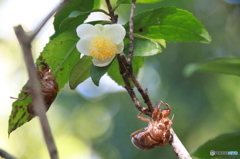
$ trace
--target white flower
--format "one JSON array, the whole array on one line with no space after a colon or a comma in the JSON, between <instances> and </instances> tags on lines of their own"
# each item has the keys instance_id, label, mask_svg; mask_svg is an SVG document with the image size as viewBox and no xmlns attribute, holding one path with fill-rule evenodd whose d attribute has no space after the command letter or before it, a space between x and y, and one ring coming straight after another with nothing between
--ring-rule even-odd
<instances>
[{"instance_id":1,"label":"white flower","mask_svg":"<svg viewBox=\"0 0 240 159\"><path fill-rule=\"evenodd\" d=\"M80 38L76 46L77 50L81 53L85 55L92 56L93 58L93 64L96 66L102 67L106 66L111 63L111 62L117 54L122 52L124 47L123 40L126 34L126 32L122 25L118 24L113 24L105 25L97 24L93 26L94 25L88 24L82 24L77 27L76 32L77 30L77 34Z\"/></svg>"}]
</instances>

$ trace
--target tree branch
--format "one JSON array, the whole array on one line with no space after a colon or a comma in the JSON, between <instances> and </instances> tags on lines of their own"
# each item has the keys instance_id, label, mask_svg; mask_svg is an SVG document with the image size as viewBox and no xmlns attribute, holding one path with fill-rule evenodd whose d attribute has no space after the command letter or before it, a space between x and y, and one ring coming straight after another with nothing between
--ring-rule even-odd
<instances>
[{"instance_id":1,"label":"tree branch","mask_svg":"<svg viewBox=\"0 0 240 159\"><path fill-rule=\"evenodd\" d=\"M117 23L117 18L118 16L114 14L114 12L115 8L114 10L111 4L110 0L106 0L106 2L109 12L110 19L113 23Z\"/></svg>"},{"instance_id":2,"label":"tree branch","mask_svg":"<svg viewBox=\"0 0 240 159\"><path fill-rule=\"evenodd\" d=\"M151 117L153 112L154 108L150 99L148 95L147 89L145 90L144 90L139 82L136 78L133 71L132 66L132 62L134 46L133 41L134 43L133 31L134 27L133 24L134 10L136 6L135 5L136 0L132 0L132 4L129 23L130 30L129 32L130 44L129 53L130 51L129 59L127 59L125 54L124 53L120 53L117 57L119 65L120 74L122 75L123 80L125 84L125 88L130 96L137 109L143 113ZM181 159L191 159L191 157L188 152L175 133L171 127L170 131L172 138L169 142L169 143L172 147L176 155ZM130 83L130 79L138 90L148 107L147 111L146 108L142 107L133 90ZM105 0L108 7L109 13L110 16L113 23L117 23L117 17L114 13L114 11L111 5L109 0Z\"/></svg>"},{"instance_id":3,"label":"tree branch","mask_svg":"<svg viewBox=\"0 0 240 159\"><path fill-rule=\"evenodd\" d=\"M62 9L69 1L72 1L70 0L63 0L62 3L61 3L54 8L40 23L31 33L31 34L27 36L29 36L29 40L32 41L34 40L35 36L39 33L42 28L47 22L57 11Z\"/></svg>"},{"instance_id":4,"label":"tree branch","mask_svg":"<svg viewBox=\"0 0 240 159\"><path fill-rule=\"evenodd\" d=\"M169 143L172 147L175 153L178 157L180 159L191 159L191 156L190 155L182 143L179 139L178 137L172 128L170 130L172 136L172 140L170 141L169 142Z\"/></svg>"},{"instance_id":5,"label":"tree branch","mask_svg":"<svg viewBox=\"0 0 240 159\"><path fill-rule=\"evenodd\" d=\"M31 44L34 39L39 32L46 23L52 16L55 12L59 10L70 1L68 0L64 0L63 2L52 10L36 28L36 29L29 34L25 32L21 25L14 27L14 30L20 45L22 49L23 55L28 73L29 79L29 85L31 94L33 101L33 105L35 105L34 110L39 118L43 134L48 150L51 159L58 159L58 154L57 150L51 131L48 120L46 114L45 115L46 110L40 89L38 85L39 83L37 76L36 69L34 66L33 56L32 55Z\"/></svg>"},{"instance_id":6,"label":"tree branch","mask_svg":"<svg viewBox=\"0 0 240 159\"><path fill-rule=\"evenodd\" d=\"M124 65L126 68L126 72L128 75L128 76L132 81L135 86L138 90L144 100L144 101L147 105L150 112L153 112L154 108L150 99L148 95L147 88L145 91L142 87L139 82L136 78L133 71L132 66L127 60L127 59L124 53L121 53L120 56L121 57L121 61ZM148 115L147 113L146 115ZM151 117L151 114L150 115Z\"/></svg>"},{"instance_id":7,"label":"tree branch","mask_svg":"<svg viewBox=\"0 0 240 159\"><path fill-rule=\"evenodd\" d=\"M146 109L145 108L141 106L141 104L137 98L135 93L132 88L129 80L129 75L127 71L123 61L121 55L125 55L123 54L121 54L117 57L119 65L120 73L122 76L123 80L125 84L125 88L130 96L133 102L134 103L136 108L141 112L144 112L142 111ZM151 116L151 114L152 112L148 110L149 111L145 111L145 114L149 116Z\"/></svg>"}]
</instances>

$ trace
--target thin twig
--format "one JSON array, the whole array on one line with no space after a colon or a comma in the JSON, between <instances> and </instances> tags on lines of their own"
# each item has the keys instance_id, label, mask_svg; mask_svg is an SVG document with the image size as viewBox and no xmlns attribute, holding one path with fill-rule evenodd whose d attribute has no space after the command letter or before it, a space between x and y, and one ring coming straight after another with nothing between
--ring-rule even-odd
<instances>
[{"instance_id":1,"label":"thin twig","mask_svg":"<svg viewBox=\"0 0 240 159\"><path fill-rule=\"evenodd\" d=\"M139 82L136 78L133 71L132 67L128 62L126 57L125 54L121 53L120 55L122 62L126 67L126 69L128 76L132 81L135 86L138 90L144 100L144 101L148 107L149 111L152 112L153 112L154 108L152 103L148 95L147 88L145 91L142 87Z\"/></svg>"},{"instance_id":2,"label":"thin twig","mask_svg":"<svg viewBox=\"0 0 240 159\"><path fill-rule=\"evenodd\" d=\"M62 9L70 0L63 0L61 4L56 6L41 22L40 23L31 33L29 36L30 41L34 41L33 40L38 33L39 33L42 28L47 22L57 11Z\"/></svg>"},{"instance_id":3,"label":"thin twig","mask_svg":"<svg viewBox=\"0 0 240 159\"><path fill-rule=\"evenodd\" d=\"M135 5L136 0L132 0L132 5L130 19L129 24L130 22L130 30L129 34L130 42L130 46L129 53L130 51L130 56L128 60L127 59L124 53L120 53L117 58L118 60L120 73L126 86L125 87L125 88L130 96L137 109L147 115L151 116L152 112L153 112L154 108L148 95L147 89L145 90L143 89L141 85L136 78L133 71L132 66L133 51L134 49L133 42L134 40L133 35L133 31L134 27L133 24L133 20ZM191 157L186 149L177 136L173 130L172 128L170 131L172 136L172 140L169 142L173 149L176 155L181 159L191 159ZM138 90L148 107L147 111L146 112L146 108L142 107L133 90L130 83L130 79ZM114 11L111 5L109 0L105 0L108 7L110 17L113 23L117 23L117 18L114 13Z\"/></svg>"},{"instance_id":4,"label":"thin twig","mask_svg":"<svg viewBox=\"0 0 240 159\"><path fill-rule=\"evenodd\" d=\"M133 58L134 44L134 42L133 30L134 28L133 23L134 15L134 11L136 7L135 2L136 4L136 0L132 0L130 15L129 24L129 36L130 42L129 46L130 44L129 49L129 57L128 61L130 64Z\"/></svg>"},{"instance_id":5,"label":"thin twig","mask_svg":"<svg viewBox=\"0 0 240 159\"><path fill-rule=\"evenodd\" d=\"M132 88L130 83L129 79L128 75L129 76L125 66L124 65L122 61L121 54L117 57L118 60L120 73L122 76L123 80L125 84L125 88L130 96L136 108L141 112L144 112L142 111L146 109L145 108L141 106L141 104L137 98L135 93ZM145 111L145 113L146 115L151 116L152 112L148 110L149 111Z\"/></svg>"},{"instance_id":6,"label":"thin twig","mask_svg":"<svg viewBox=\"0 0 240 159\"><path fill-rule=\"evenodd\" d=\"M7 152L1 149L0 150L0 157L4 158L5 159L16 159L16 158Z\"/></svg>"},{"instance_id":7,"label":"thin twig","mask_svg":"<svg viewBox=\"0 0 240 159\"><path fill-rule=\"evenodd\" d=\"M38 83L39 83L36 72L36 68L34 66L33 56L32 55L31 44L34 39L39 32L46 23L52 16L55 12L62 8L70 0L64 0L61 4L52 10L46 17L36 28L36 29L29 34L27 34L24 30L21 25L14 27L14 30L22 49L23 55L27 69L29 77L29 85L33 101L33 105L35 105L34 110L39 118L43 134L48 150L51 159L58 159L58 154L57 150L51 131L47 117L45 113L46 112L43 99L41 93Z\"/></svg>"},{"instance_id":8,"label":"thin twig","mask_svg":"<svg viewBox=\"0 0 240 159\"><path fill-rule=\"evenodd\" d=\"M113 23L117 23L117 15L114 14L114 10L111 4L110 0L106 0L106 3L109 11L110 19Z\"/></svg>"},{"instance_id":9,"label":"thin twig","mask_svg":"<svg viewBox=\"0 0 240 159\"><path fill-rule=\"evenodd\" d=\"M170 130L172 136L172 140L169 143L172 147L175 153L178 157L180 159L192 159L192 158L186 149L183 145L181 141L180 141L178 137L172 128Z\"/></svg>"}]
</instances>

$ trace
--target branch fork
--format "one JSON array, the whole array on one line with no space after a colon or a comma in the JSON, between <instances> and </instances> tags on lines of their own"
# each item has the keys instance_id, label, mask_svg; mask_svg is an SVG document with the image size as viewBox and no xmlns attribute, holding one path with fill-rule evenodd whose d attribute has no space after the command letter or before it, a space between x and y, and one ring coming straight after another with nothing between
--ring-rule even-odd
<instances>
[{"instance_id":1,"label":"branch fork","mask_svg":"<svg viewBox=\"0 0 240 159\"><path fill-rule=\"evenodd\" d=\"M128 59L124 53L120 53L117 58L118 60L120 72L121 75L125 84L125 88L130 96L136 108L141 112L151 117L154 110L154 108L150 99L148 95L148 89L143 89L141 85L135 76L132 67L132 63L134 47L134 40L133 31L134 27L133 25L134 11L136 7L135 2L136 4L136 0L132 0L130 15L129 24L129 34L130 44L129 51L129 55ZM176 155L181 159L191 159L190 155L175 133L173 129L171 127L170 132L172 136L172 140L169 141L169 143L172 147ZM132 81L134 85L137 89L138 91L141 95L144 101L148 108L143 107L137 98L136 95L131 86L130 81ZM117 23L117 18L115 15L111 5L110 0L106 0L106 3L108 7L110 18L111 19L113 23Z\"/></svg>"}]
</instances>

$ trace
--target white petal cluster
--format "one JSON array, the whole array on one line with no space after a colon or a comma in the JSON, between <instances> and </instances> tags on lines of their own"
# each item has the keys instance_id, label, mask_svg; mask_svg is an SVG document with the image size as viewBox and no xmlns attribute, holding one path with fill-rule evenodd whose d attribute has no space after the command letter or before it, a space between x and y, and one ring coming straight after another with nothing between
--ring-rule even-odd
<instances>
[{"instance_id":1,"label":"white petal cluster","mask_svg":"<svg viewBox=\"0 0 240 159\"><path fill-rule=\"evenodd\" d=\"M94 25L88 24L82 24L77 27L76 32L77 30L77 34L80 38L76 46L77 50L81 53L85 55L92 56L93 58L93 64L96 66L103 67L109 65L116 55L117 54L122 52L124 47L123 40L126 34L126 32L122 25L118 24L109 24L105 25L97 24L93 26Z\"/></svg>"}]
</instances>

